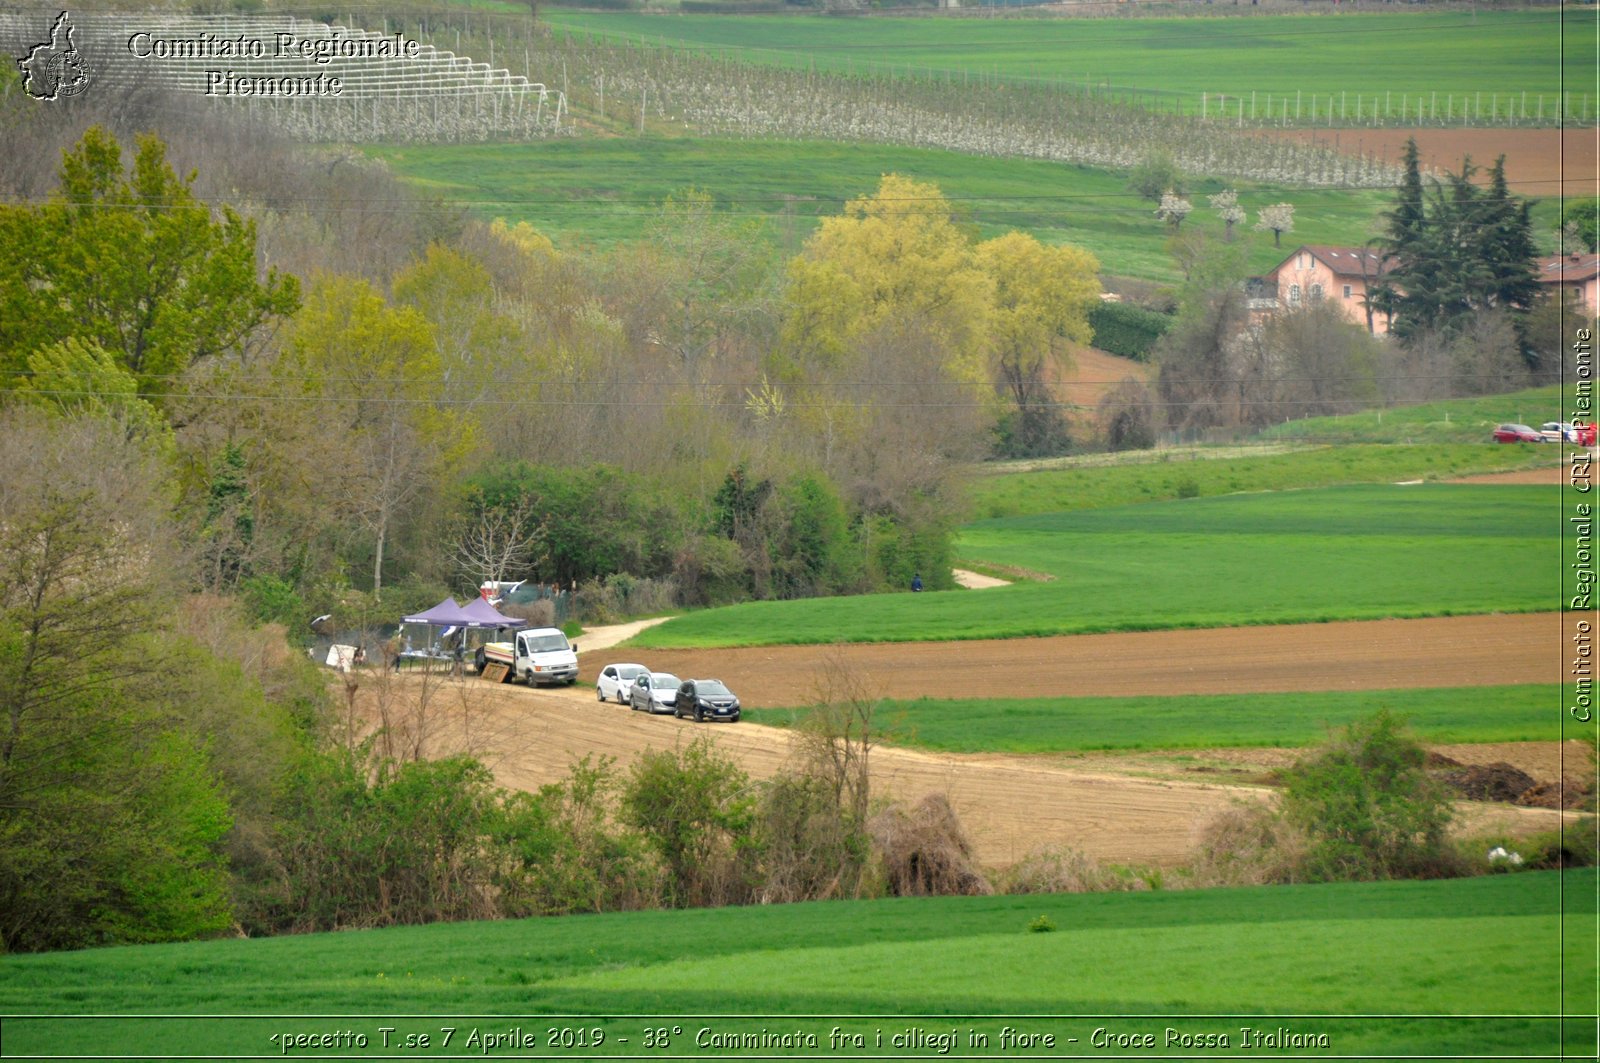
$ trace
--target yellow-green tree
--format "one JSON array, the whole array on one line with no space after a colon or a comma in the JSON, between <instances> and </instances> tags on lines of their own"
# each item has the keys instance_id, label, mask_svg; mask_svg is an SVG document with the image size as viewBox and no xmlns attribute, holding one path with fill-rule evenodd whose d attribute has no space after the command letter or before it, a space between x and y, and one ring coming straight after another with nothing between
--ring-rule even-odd
<instances>
[{"instance_id":1,"label":"yellow-green tree","mask_svg":"<svg viewBox=\"0 0 1600 1063\"><path fill-rule=\"evenodd\" d=\"M277 372L283 386L314 400L282 415L316 418L323 455L321 489L330 492L340 512L372 537L374 594L381 594L385 551L395 526L418 498L443 488L475 446L476 428L472 419L451 403L440 354L428 321L413 307L392 306L364 279L327 275L314 281L294 321Z\"/></svg>"},{"instance_id":2,"label":"yellow-green tree","mask_svg":"<svg viewBox=\"0 0 1600 1063\"><path fill-rule=\"evenodd\" d=\"M994 284L994 300L990 313L991 364L997 384L1014 406L1001 420L1008 451L1018 456L1053 452L1064 442L1065 425L1049 389L1049 368L1066 368L1070 361L1070 343L1088 344L1093 336L1087 314L1099 302L1098 262L1090 253L1076 247L1042 245L1033 236L1015 231L978 245L974 259Z\"/></svg>"},{"instance_id":3,"label":"yellow-green tree","mask_svg":"<svg viewBox=\"0 0 1600 1063\"><path fill-rule=\"evenodd\" d=\"M196 361L240 349L270 319L293 311L297 298L296 279L269 271L261 278L255 256L256 226L226 207L218 218L191 193L192 176L181 179L167 163L164 144L153 136L141 136L125 173L120 143L103 127L93 126L64 158L59 192L40 207L0 207L0 370L23 375L29 355L41 348L76 337L110 352L138 383L139 393L147 397L173 391L176 377Z\"/></svg>"},{"instance_id":4,"label":"yellow-green tree","mask_svg":"<svg viewBox=\"0 0 1600 1063\"><path fill-rule=\"evenodd\" d=\"M975 261L970 240L952 218L949 203L936 186L891 173L882 178L877 193L849 201L843 214L825 220L790 267L789 309L782 337L785 346L804 364L835 368L848 362L855 343L868 334L909 326L918 327L939 346L932 352L953 380L981 381L986 377L989 314L993 300L994 282Z\"/></svg>"}]
</instances>

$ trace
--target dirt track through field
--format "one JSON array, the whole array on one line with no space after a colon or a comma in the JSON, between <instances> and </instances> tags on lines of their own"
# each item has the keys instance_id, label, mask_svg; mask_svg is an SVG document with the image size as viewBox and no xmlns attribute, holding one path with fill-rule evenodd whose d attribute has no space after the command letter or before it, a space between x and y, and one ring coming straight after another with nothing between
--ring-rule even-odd
<instances>
[{"instance_id":1,"label":"dirt track through field","mask_svg":"<svg viewBox=\"0 0 1600 1063\"><path fill-rule=\"evenodd\" d=\"M1556 614L1542 614L1022 640L1001 643L847 647L845 657L869 680L899 697L918 675L945 697L965 684L976 652L983 661L978 694L1017 693L1027 678L997 690L997 677L1035 677L1049 692L1164 693L1453 685L1557 680L1561 677ZM874 792L913 801L931 792L948 796L987 866L1006 866L1041 844L1073 846L1102 861L1172 865L1191 855L1199 826L1235 801L1257 799L1266 791L1240 781L1276 763L1244 750L1220 751L1214 759L1237 770L1195 782L1173 776L1195 768L1152 767L1149 758L1121 763L1106 754L1087 757L937 754L879 747L873 754ZM529 790L561 779L584 756L611 757L622 771L642 753L707 736L755 778L772 776L792 755L789 732L753 724L699 725L598 703L590 687L536 690L481 681L362 674L358 702L369 719L383 700L397 721L426 701L424 749L432 756L465 749L484 758L504 786ZM742 690L772 680L806 691L825 648L784 648L780 651L705 651L676 657L687 675L719 671ZM1502 828L1520 833L1555 828L1560 814L1543 810L1464 805L1473 829ZM1553 743L1497 750L1544 780L1557 761ZM633 658L666 668L669 654L624 649L585 655L582 674L592 676L607 660ZM730 667L752 652L760 673Z\"/></svg>"},{"instance_id":2,"label":"dirt track through field","mask_svg":"<svg viewBox=\"0 0 1600 1063\"><path fill-rule=\"evenodd\" d=\"M835 660L863 678L877 696L959 698L1160 695L1379 689L1559 682L1562 676L1559 613L1544 613L1105 634L965 642L766 647L718 650L618 650L629 658L683 677L718 677L728 682L752 708L796 706L813 702L823 660ZM593 675L606 661L581 660L583 675Z\"/></svg>"}]
</instances>

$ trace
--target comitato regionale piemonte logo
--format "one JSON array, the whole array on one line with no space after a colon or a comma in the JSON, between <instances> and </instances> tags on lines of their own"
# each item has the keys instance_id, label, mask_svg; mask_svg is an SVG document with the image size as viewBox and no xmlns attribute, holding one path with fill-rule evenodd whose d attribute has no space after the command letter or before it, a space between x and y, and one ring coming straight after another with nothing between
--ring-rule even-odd
<instances>
[{"instance_id":1,"label":"comitato regionale piemonte logo","mask_svg":"<svg viewBox=\"0 0 1600 1063\"><path fill-rule=\"evenodd\" d=\"M73 40L74 29L68 12L63 11L51 27L49 40L32 47L24 58L18 61L24 76L23 86L28 95L40 100L55 100L81 94L89 83L86 61Z\"/></svg>"}]
</instances>

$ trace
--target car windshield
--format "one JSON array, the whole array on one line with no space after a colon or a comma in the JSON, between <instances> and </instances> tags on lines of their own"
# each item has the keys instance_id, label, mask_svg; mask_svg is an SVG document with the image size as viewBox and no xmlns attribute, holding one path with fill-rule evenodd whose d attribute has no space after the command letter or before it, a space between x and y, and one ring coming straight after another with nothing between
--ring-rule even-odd
<instances>
[{"instance_id":1,"label":"car windshield","mask_svg":"<svg viewBox=\"0 0 1600 1063\"><path fill-rule=\"evenodd\" d=\"M528 652L532 653L565 650L569 649L569 645L565 636L559 633L526 637L524 641Z\"/></svg>"},{"instance_id":2,"label":"car windshield","mask_svg":"<svg viewBox=\"0 0 1600 1063\"><path fill-rule=\"evenodd\" d=\"M676 676L666 673L655 673L650 676L651 686L657 689L675 688L680 684L680 680Z\"/></svg>"},{"instance_id":3,"label":"car windshield","mask_svg":"<svg viewBox=\"0 0 1600 1063\"><path fill-rule=\"evenodd\" d=\"M722 683L717 680L701 680L696 682L696 690L699 695L717 697L732 696L732 692Z\"/></svg>"},{"instance_id":4,"label":"car windshield","mask_svg":"<svg viewBox=\"0 0 1600 1063\"><path fill-rule=\"evenodd\" d=\"M627 665L619 666L616 670L618 677L625 681L631 680L640 674L644 670L641 666Z\"/></svg>"}]
</instances>

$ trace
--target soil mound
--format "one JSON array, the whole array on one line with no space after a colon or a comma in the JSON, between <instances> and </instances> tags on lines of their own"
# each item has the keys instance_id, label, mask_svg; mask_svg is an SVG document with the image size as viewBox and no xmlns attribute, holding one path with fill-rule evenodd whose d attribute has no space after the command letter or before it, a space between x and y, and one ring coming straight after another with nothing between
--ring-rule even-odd
<instances>
[{"instance_id":1,"label":"soil mound","mask_svg":"<svg viewBox=\"0 0 1600 1063\"><path fill-rule=\"evenodd\" d=\"M1496 762L1489 764L1442 770L1436 776L1466 799L1514 803L1538 783L1533 777L1505 762Z\"/></svg>"},{"instance_id":2,"label":"soil mound","mask_svg":"<svg viewBox=\"0 0 1600 1063\"><path fill-rule=\"evenodd\" d=\"M1562 784L1543 782L1535 784L1520 795L1515 803L1525 806L1561 810L1576 810L1582 806L1588 794L1587 788L1569 778Z\"/></svg>"}]
</instances>

